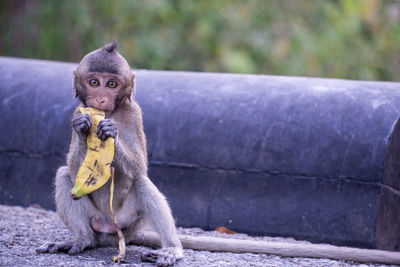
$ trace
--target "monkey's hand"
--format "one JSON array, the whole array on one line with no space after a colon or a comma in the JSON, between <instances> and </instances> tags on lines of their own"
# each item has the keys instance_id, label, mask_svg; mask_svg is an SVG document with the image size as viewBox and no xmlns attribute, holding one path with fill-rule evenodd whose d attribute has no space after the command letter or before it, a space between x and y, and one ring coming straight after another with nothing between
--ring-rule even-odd
<instances>
[{"instance_id":1,"label":"monkey's hand","mask_svg":"<svg viewBox=\"0 0 400 267\"><path fill-rule=\"evenodd\" d=\"M91 127L92 123L91 117L87 114L79 114L75 116L74 116L72 120L72 126L73 128L78 134L83 135L87 135L88 131Z\"/></svg>"},{"instance_id":2,"label":"monkey's hand","mask_svg":"<svg viewBox=\"0 0 400 267\"><path fill-rule=\"evenodd\" d=\"M115 124L112 120L108 119L105 119L101 121L100 122L97 129L97 134L98 138L104 141L109 137L111 137L115 138L117 135L117 129Z\"/></svg>"}]
</instances>

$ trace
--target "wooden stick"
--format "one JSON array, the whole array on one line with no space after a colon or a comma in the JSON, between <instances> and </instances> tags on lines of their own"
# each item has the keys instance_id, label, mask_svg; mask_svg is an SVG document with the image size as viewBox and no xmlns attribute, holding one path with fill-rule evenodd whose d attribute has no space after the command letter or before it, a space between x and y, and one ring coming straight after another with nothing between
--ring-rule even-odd
<instances>
[{"instance_id":1,"label":"wooden stick","mask_svg":"<svg viewBox=\"0 0 400 267\"><path fill-rule=\"evenodd\" d=\"M396 264L400 264L400 253L380 250L354 248L329 245L294 243L289 243L265 241L246 240L227 238L222 238L202 236L178 235L184 248L198 250L204 250L218 252L249 253L254 253L271 254L288 257L300 257L323 258L328 258L338 260L356 261L366 263ZM136 234L133 244L155 247L160 247L160 238L155 232L144 231Z\"/></svg>"}]
</instances>

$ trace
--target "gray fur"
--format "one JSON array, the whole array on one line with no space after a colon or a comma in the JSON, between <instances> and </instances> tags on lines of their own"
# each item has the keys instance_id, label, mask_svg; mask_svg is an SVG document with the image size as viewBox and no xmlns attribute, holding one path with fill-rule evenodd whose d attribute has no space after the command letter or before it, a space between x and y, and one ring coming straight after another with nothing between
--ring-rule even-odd
<instances>
[{"instance_id":1,"label":"gray fur","mask_svg":"<svg viewBox=\"0 0 400 267\"><path fill-rule=\"evenodd\" d=\"M123 231L127 243L133 240L135 233L143 226L149 225L160 235L162 248L147 255L143 255L143 259L152 259L156 261L158 266L168 266L183 257L182 245L177 235L175 226L171 211L165 198L147 176L147 163L146 140L143 130L142 113L138 104L133 100L129 99L134 86L134 76L126 62L118 53L116 43L111 43L102 48L91 53L85 57L75 72L75 84L77 95L80 96L81 76L91 68L91 63L110 65L114 66L132 81L125 93L126 96L112 112L107 114L107 118L99 129L98 134L102 138L115 135L115 157L112 165L115 170L115 191L113 204L117 220ZM100 220L93 220L102 222L102 218L111 217L109 205L110 182L91 194L84 196L79 200L72 200L69 193L73 186L76 175L86 155L86 144L87 130L91 123L85 116L80 115L78 109L74 113L72 123L73 127L71 144L67 158L67 165L60 168L57 172L55 180L56 201L57 211L61 218L74 235L74 240L65 242L46 244L37 250L40 253L65 251L71 254L76 254L86 248L101 246L118 246L117 235L95 231L91 223L93 218ZM112 220L104 220L105 223Z\"/></svg>"}]
</instances>

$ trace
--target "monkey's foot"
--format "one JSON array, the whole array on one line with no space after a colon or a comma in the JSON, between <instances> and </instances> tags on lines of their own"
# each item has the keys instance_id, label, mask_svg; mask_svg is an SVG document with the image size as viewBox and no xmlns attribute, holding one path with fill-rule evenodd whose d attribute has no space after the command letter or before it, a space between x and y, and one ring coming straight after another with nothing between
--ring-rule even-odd
<instances>
[{"instance_id":1,"label":"monkey's foot","mask_svg":"<svg viewBox=\"0 0 400 267\"><path fill-rule=\"evenodd\" d=\"M146 252L141 255L141 261L148 262L155 262L157 266L162 267L170 266L174 265L176 261L183 258L183 253L181 248L177 248L171 247L170 248L160 249L161 250L150 251Z\"/></svg>"},{"instance_id":2,"label":"monkey's foot","mask_svg":"<svg viewBox=\"0 0 400 267\"><path fill-rule=\"evenodd\" d=\"M36 250L37 253L51 253L51 254L59 252L66 252L70 255L75 255L79 253L84 250L87 246L83 242L71 241L67 241L65 242L46 243Z\"/></svg>"}]
</instances>

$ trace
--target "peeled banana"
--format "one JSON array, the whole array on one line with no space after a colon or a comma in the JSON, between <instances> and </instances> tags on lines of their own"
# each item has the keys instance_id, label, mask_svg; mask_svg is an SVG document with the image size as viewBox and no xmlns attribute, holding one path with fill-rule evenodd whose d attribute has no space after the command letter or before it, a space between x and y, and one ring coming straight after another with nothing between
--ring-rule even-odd
<instances>
[{"instance_id":1,"label":"peeled banana","mask_svg":"<svg viewBox=\"0 0 400 267\"><path fill-rule=\"evenodd\" d=\"M87 108L79 107L79 109L82 114L86 113L92 118L92 124L87 137L87 152L84 160L77 174L75 181L75 185L70 192L72 199L80 199L83 195L88 194L102 187L111 177L111 164L114 158L115 148L114 138L108 137L104 142L97 137L97 129L98 125L105 117L104 111L90 107Z\"/></svg>"}]
</instances>

